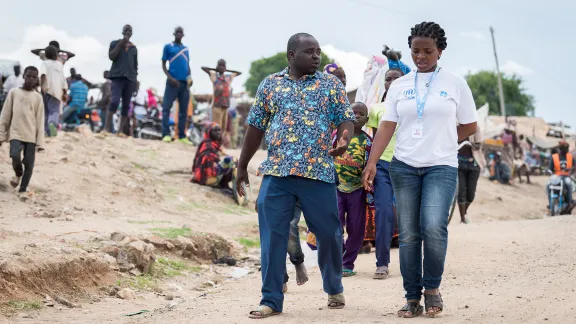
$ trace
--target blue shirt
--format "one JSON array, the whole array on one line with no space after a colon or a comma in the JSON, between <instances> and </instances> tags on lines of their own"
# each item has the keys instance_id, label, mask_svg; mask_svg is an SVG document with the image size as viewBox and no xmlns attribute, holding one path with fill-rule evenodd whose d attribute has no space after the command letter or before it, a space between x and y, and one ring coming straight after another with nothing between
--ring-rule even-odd
<instances>
[{"instance_id":1,"label":"blue shirt","mask_svg":"<svg viewBox=\"0 0 576 324\"><path fill-rule=\"evenodd\" d=\"M389 65L389 69L396 68L396 69L400 69L404 74L405 75L411 72L412 71L410 67L409 67L401 61L390 60L390 58L388 61Z\"/></svg>"},{"instance_id":2,"label":"blue shirt","mask_svg":"<svg viewBox=\"0 0 576 324\"><path fill-rule=\"evenodd\" d=\"M70 89L70 94L71 100L69 106L77 107L79 109L84 109L87 101L88 93L88 86L84 82L80 80L81 81L76 81L71 84Z\"/></svg>"},{"instance_id":3,"label":"blue shirt","mask_svg":"<svg viewBox=\"0 0 576 324\"><path fill-rule=\"evenodd\" d=\"M248 124L266 132L265 140L268 147L268 156L259 169L259 174L269 175L282 177L295 176L335 183L336 179L333 158L327 153L332 147L331 134L342 122L355 120L354 114L350 107L344 86L334 75L317 72L313 75L308 75L296 81L289 79L288 68L281 72L268 76L259 86L254 102L247 119Z\"/></svg>"},{"instance_id":4,"label":"blue shirt","mask_svg":"<svg viewBox=\"0 0 576 324\"><path fill-rule=\"evenodd\" d=\"M163 52L162 61L169 61L169 72L172 77L179 81L186 81L189 75L189 51L187 47L182 44L171 43L165 45Z\"/></svg>"}]
</instances>

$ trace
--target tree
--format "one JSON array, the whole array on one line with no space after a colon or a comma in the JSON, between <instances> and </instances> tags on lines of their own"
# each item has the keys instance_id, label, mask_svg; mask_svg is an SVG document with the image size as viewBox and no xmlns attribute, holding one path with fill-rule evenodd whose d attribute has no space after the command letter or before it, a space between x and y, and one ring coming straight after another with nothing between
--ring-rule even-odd
<instances>
[{"instance_id":1,"label":"tree","mask_svg":"<svg viewBox=\"0 0 576 324\"><path fill-rule=\"evenodd\" d=\"M280 52L270 57L262 58L252 62L249 72L249 77L245 83L245 89L252 97L256 94L258 87L264 78L272 74L283 70L288 64L286 52ZM323 53L321 55L321 63L319 68L322 69L327 64L334 62L328 56Z\"/></svg>"},{"instance_id":2,"label":"tree","mask_svg":"<svg viewBox=\"0 0 576 324\"><path fill-rule=\"evenodd\" d=\"M500 115L501 112L500 107L497 73L490 71L481 71L474 74L467 74L466 79L471 89L477 108L487 103L489 104L489 112L493 115ZM505 111L507 115L516 116L525 116L533 114L534 110L534 97L526 93L526 89L523 86L523 80L513 74L511 77L503 75L502 80L505 103Z\"/></svg>"}]
</instances>

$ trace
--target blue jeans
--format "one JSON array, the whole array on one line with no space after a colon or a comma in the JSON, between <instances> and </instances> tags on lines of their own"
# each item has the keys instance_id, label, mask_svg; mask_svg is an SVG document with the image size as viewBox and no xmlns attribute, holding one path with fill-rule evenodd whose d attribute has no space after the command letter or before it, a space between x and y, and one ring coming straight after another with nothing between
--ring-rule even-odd
<instances>
[{"instance_id":1,"label":"blue jeans","mask_svg":"<svg viewBox=\"0 0 576 324\"><path fill-rule=\"evenodd\" d=\"M109 113L114 114L117 110L120 104L120 101L122 101L121 117L127 117L129 112L130 107L131 99L136 88L137 83L123 77L122 77L112 79L111 90L111 100L109 108Z\"/></svg>"},{"instance_id":2,"label":"blue jeans","mask_svg":"<svg viewBox=\"0 0 576 324\"><path fill-rule=\"evenodd\" d=\"M407 300L420 300L422 293L422 288L429 290L439 288L443 275L448 239L448 224L449 210L456 190L457 180L457 168L446 166L436 166L420 168L412 167L394 158L390 168L390 173L395 192L398 221L400 252L400 268ZM422 261L422 243L424 243L424 261Z\"/></svg>"},{"instance_id":3,"label":"blue jeans","mask_svg":"<svg viewBox=\"0 0 576 324\"><path fill-rule=\"evenodd\" d=\"M304 263L304 254L302 250L300 241L299 224L302 212L301 204L297 201L295 210L292 221L290 223L290 231L287 251L291 262L294 266ZM289 277L286 269L284 279L284 283L288 283Z\"/></svg>"},{"instance_id":4,"label":"blue jeans","mask_svg":"<svg viewBox=\"0 0 576 324\"><path fill-rule=\"evenodd\" d=\"M377 267L388 266L390 262L390 254L391 244L396 224L396 217L394 211L394 201L393 203L394 192L389 172L390 162L380 160L377 165L377 172L374 181L375 224L375 243L376 265Z\"/></svg>"},{"instance_id":5,"label":"blue jeans","mask_svg":"<svg viewBox=\"0 0 576 324\"><path fill-rule=\"evenodd\" d=\"M337 197L335 184L299 177L283 177L265 176L262 182L260 192L257 200L261 246L262 298L260 305L266 305L279 312L282 312L284 296L282 292L285 269L285 264L290 228L290 223L294 218L297 201L300 201L305 219L310 229L316 236L318 248L318 262L322 277L324 291L330 295L343 293L342 278L342 261L343 235L340 222L338 218Z\"/></svg>"},{"instance_id":6,"label":"blue jeans","mask_svg":"<svg viewBox=\"0 0 576 324\"><path fill-rule=\"evenodd\" d=\"M175 100L178 99L179 106L178 113L178 138L182 139L186 138L185 131L187 114L190 97L190 91L187 84L187 81L179 81L181 86L176 87L167 81L164 95L162 111L162 136L170 136L169 120L171 108Z\"/></svg>"}]
</instances>

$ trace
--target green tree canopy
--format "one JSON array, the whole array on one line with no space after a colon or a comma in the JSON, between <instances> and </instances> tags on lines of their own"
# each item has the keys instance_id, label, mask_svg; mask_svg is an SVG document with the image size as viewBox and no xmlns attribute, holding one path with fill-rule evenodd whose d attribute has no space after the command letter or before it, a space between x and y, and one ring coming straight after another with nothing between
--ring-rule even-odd
<instances>
[{"instance_id":1,"label":"green tree canopy","mask_svg":"<svg viewBox=\"0 0 576 324\"><path fill-rule=\"evenodd\" d=\"M467 74L466 79L470 87L477 107L479 107L487 103L489 104L489 112L493 115L500 115L501 112L500 107L497 73L490 71L481 71L474 74ZM526 89L523 86L523 81L515 75L510 77L503 75L502 79L505 102L505 111L507 115L516 116L524 116L531 115L534 111L534 97L526 93Z\"/></svg>"},{"instance_id":2,"label":"green tree canopy","mask_svg":"<svg viewBox=\"0 0 576 324\"><path fill-rule=\"evenodd\" d=\"M286 52L281 52L269 57L256 60L252 62L249 72L249 77L245 83L245 89L251 96L255 95L260 84L267 76L280 71L284 69L288 64ZM322 53L321 55L321 59L320 70L327 64L331 63L332 61L326 54Z\"/></svg>"}]
</instances>

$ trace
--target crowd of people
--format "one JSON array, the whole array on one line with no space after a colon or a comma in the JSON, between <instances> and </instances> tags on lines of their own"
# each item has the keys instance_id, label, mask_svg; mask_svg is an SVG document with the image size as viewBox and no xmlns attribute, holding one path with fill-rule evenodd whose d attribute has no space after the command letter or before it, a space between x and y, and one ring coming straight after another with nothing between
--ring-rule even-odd
<instances>
[{"instance_id":1,"label":"crowd of people","mask_svg":"<svg viewBox=\"0 0 576 324\"><path fill-rule=\"evenodd\" d=\"M264 79L260 85L246 121L247 128L239 160L223 152L233 81L240 72L227 69L225 60L219 60L215 69L203 67L213 84L212 121L206 128L192 165L192 183L227 189L234 178L239 196L246 196L249 186L248 165L264 139L269 153L257 172L263 177L256 204L261 244L262 300L249 313L250 318L264 318L282 313L287 284L286 253L296 268L296 281L300 286L308 281L299 235L298 225L303 214L309 230L308 244L318 251L318 260L329 309L340 309L346 306L342 278L356 275L354 262L364 247L374 244L376 261L373 279L384 280L390 275L390 253L393 237L398 236L400 266L406 302L398 311L398 317L409 318L424 315L435 317L443 312L444 305L440 288L444 271L448 239L448 213L456 193L462 223L469 223L467 211L474 198L479 176L486 163L479 146L483 140L477 124L476 106L470 89L464 79L445 70L438 63L447 47L446 32L436 23L424 22L413 27L407 40L415 67L413 71L401 61L402 54L385 46L383 58L376 58L365 74L372 80L353 103L349 102L345 88L347 74L338 63L330 63L320 71L321 47L311 34L297 33L287 41L288 66ZM33 171L35 152L43 149L44 136L56 136L60 122L85 109L89 89L95 87L73 69L70 78L64 78L63 63L75 54L60 50L58 43L52 42L45 50L32 50L44 60L40 69L30 66L3 84L10 87L0 118L0 142L8 142L15 174L10 183L25 193ZM100 86L102 96L100 102L105 132L113 132L112 116L121 108L118 136L122 136L132 116L159 102L153 92L142 89L138 81L138 49L131 41L133 28L126 24L122 30L122 38L111 42L109 49L110 69L104 73L105 83ZM162 103L162 141L173 142L168 123L173 103L177 100L179 105L177 139L189 145L185 130L192 80L188 47L183 44L184 30L178 26L174 31L174 41L165 45L161 60L167 81ZM572 156L563 151L551 161L551 169L574 167ZM498 173L496 179L504 179L505 175Z\"/></svg>"}]
</instances>

